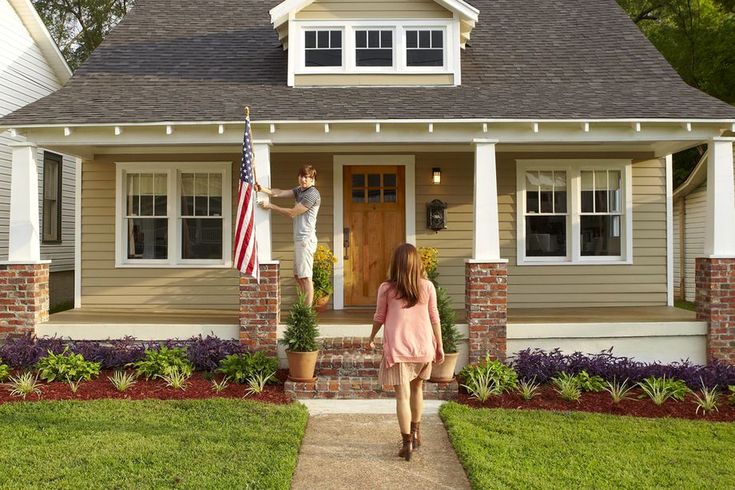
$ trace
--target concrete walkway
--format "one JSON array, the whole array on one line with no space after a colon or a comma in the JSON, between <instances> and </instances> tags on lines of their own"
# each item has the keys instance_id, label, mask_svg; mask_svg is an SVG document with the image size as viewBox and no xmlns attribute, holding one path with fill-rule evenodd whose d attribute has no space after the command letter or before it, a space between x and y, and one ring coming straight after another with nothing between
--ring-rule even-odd
<instances>
[{"instance_id":1,"label":"concrete walkway","mask_svg":"<svg viewBox=\"0 0 735 490\"><path fill-rule=\"evenodd\" d=\"M403 490L420 489L469 489L470 485L449 441L446 431L437 414L438 403L430 403L422 421L423 446L413 453L410 463L396 456L402 441L394 412L395 400L355 401L318 400L323 403L305 402L311 413L291 489L399 489ZM389 408L392 413L385 413Z\"/></svg>"}]
</instances>

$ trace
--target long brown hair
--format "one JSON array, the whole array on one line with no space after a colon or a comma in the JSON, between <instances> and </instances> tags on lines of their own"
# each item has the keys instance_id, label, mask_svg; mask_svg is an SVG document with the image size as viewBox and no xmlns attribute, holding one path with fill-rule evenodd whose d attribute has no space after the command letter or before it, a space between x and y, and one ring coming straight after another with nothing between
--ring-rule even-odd
<instances>
[{"instance_id":1,"label":"long brown hair","mask_svg":"<svg viewBox=\"0 0 735 490\"><path fill-rule=\"evenodd\" d=\"M420 280L426 276L420 256L416 248L412 244L404 243L396 248L392 256L388 272L388 281L393 287L397 294L397 298L405 300L405 307L409 308L414 306L419 302L421 294L420 284Z\"/></svg>"}]
</instances>

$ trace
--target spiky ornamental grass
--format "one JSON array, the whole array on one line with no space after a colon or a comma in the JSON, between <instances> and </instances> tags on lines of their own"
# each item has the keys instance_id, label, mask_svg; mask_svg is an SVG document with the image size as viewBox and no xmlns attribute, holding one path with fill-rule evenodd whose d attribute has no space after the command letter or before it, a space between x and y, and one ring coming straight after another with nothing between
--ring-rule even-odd
<instances>
[{"instance_id":1,"label":"spiky ornamental grass","mask_svg":"<svg viewBox=\"0 0 735 490\"><path fill-rule=\"evenodd\" d=\"M124 392L128 390L132 385L136 384L136 377L135 373L131 372L127 372L120 370L116 370L108 379L116 390L120 392Z\"/></svg>"},{"instance_id":2,"label":"spiky ornamental grass","mask_svg":"<svg viewBox=\"0 0 735 490\"><path fill-rule=\"evenodd\" d=\"M9 387L10 395L16 397L20 397L24 399L29 395L34 394L41 395L40 384L38 380L38 374L35 375L30 372L25 372L15 377L10 376Z\"/></svg>"},{"instance_id":3,"label":"spiky ornamental grass","mask_svg":"<svg viewBox=\"0 0 735 490\"><path fill-rule=\"evenodd\" d=\"M280 342L286 345L287 349L292 352L313 352L318 350L316 340L319 335L317 315L310 305L307 305L303 294L299 294L297 300L292 306L286 319L286 327L283 338Z\"/></svg>"},{"instance_id":4,"label":"spiky ornamental grass","mask_svg":"<svg viewBox=\"0 0 735 490\"><path fill-rule=\"evenodd\" d=\"M617 404L624 400L630 400L634 399L630 395L631 391L633 390L634 386L628 386L628 380L626 379L620 383L616 380L606 382L606 385L603 389L611 395L612 400L614 404Z\"/></svg>"}]
</instances>

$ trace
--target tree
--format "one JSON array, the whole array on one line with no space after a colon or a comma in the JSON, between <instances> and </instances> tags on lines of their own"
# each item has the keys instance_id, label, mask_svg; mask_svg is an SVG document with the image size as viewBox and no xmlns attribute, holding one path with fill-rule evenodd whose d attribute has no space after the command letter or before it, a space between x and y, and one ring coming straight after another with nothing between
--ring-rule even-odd
<instances>
[{"instance_id":1,"label":"tree","mask_svg":"<svg viewBox=\"0 0 735 490\"><path fill-rule=\"evenodd\" d=\"M74 70L82 64L102 41L107 34L124 16L132 6L134 0L33 0L34 5L71 68Z\"/></svg>"}]
</instances>

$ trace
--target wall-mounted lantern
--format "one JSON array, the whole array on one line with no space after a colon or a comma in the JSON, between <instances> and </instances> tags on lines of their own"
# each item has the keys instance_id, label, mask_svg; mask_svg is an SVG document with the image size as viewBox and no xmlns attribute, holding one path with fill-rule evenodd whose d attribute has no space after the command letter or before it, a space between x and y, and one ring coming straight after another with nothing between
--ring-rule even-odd
<instances>
[{"instance_id":1,"label":"wall-mounted lantern","mask_svg":"<svg viewBox=\"0 0 735 490\"><path fill-rule=\"evenodd\" d=\"M434 167L436 168L432 168L432 182L435 186L441 183L441 169L438 167Z\"/></svg>"},{"instance_id":2,"label":"wall-mounted lantern","mask_svg":"<svg viewBox=\"0 0 735 490\"><path fill-rule=\"evenodd\" d=\"M427 203L427 228L437 232L440 230L446 229L446 215L447 203L441 201L437 199Z\"/></svg>"}]
</instances>

